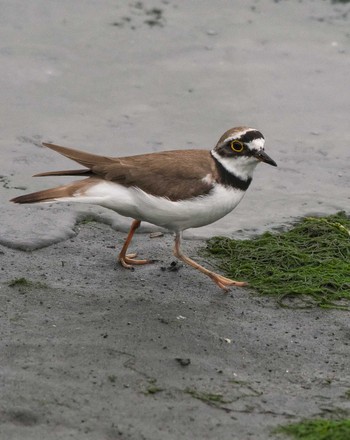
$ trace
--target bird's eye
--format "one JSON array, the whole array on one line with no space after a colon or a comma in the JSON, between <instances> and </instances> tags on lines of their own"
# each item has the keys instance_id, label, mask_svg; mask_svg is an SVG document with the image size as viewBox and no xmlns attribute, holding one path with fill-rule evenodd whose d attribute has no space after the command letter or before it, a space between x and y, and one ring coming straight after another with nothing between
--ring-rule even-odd
<instances>
[{"instance_id":1,"label":"bird's eye","mask_svg":"<svg viewBox=\"0 0 350 440\"><path fill-rule=\"evenodd\" d=\"M237 140L233 140L235 141L231 141L230 146L232 150L232 151L237 152L239 153L243 151L244 147L244 144L241 142Z\"/></svg>"}]
</instances>

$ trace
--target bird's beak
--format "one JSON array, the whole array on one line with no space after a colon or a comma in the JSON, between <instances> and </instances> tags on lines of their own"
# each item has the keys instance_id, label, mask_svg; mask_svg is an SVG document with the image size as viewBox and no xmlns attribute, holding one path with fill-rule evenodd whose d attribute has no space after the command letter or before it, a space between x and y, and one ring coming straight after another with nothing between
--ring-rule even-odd
<instances>
[{"instance_id":1,"label":"bird's beak","mask_svg":"<svg viewBox=\"0 0 350 440\"><path fill-rule=\"evenodd\" d=\"M262 150L258 151L253 155L258 159L258 160L264 162L273 166L277 166L276 162L268 155Z\"/></svg>"}]
</instances>

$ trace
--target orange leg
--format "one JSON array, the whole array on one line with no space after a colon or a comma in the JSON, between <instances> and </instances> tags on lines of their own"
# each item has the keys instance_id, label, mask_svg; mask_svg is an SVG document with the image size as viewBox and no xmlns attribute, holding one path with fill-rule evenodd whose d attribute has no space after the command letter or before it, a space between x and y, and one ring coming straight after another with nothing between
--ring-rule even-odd
<instances>
[{"instance_id":1,"label":"orange leg","mask_svg":"<svg viewBox=\"0 0 350 440\"><path fill-rule=\"evenodd\" d=\"M126 254L128 248L132 240L134 234L142 222L138 220L134 220L131 226L127 237L120 253L118 256L118 260L121 265L125 268L129 269L133 269L133 265L141 265L151 263L153 263L153 260L138 260L134 258L138 255L136 253L130 254Z\"/></svg>"},{"instance_id":2,"label":"orange leg","mask_svg":"<svg viewBox=\"0 0 350 440\"><path fill-rule=\"evenodd\" d=\"M186 263L208 276L221 288L225 291L228 292L228 287L233 286L245 286L248 284L245 282L243 282L232 280L209 270L200 265L182 253L180 249L180 245L181 235L180 233L176 233L174 249L174 255L181 260Z\"/></svg>"}]
</instances>

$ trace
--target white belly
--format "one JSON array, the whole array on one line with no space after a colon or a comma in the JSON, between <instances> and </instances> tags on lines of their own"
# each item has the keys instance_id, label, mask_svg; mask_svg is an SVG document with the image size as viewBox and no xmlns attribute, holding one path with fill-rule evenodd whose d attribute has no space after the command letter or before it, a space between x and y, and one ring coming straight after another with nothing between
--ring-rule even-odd
<instances>
[{"instance_id":1,"label":"white belly","mask_svg":"<svg viewBox=\"0 0 350 440\"><path fill-rule=\"evenodd\" d=\"M226 215L236 207L244 195L244 191L218 185L212 190L210 194L182 201L172 201L166 198L161 198L150 195L137 188L131 187L127 188L112 182L102 182L89 188L83 195L77 194L74 197L62 199L57 199L57 201L72 201L95 204L108 208L117 212L122 215L143 221L146 221L173 231L181 231L190 228L200 227L212 223Z\"/></svg>"}]
</instances>

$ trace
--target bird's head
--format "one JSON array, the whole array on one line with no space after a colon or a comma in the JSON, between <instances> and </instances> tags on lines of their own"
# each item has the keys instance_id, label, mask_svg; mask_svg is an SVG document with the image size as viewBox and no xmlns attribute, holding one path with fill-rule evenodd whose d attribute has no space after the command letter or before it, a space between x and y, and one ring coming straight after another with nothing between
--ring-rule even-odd
<instances>
[{"instance_id":1,"label":"bird's head","mask_svg":"<svg viewBox=\"0 0 350 440\"><path fill-rule=\"evenodd\" d=\"M245 180L251 177L256 165L260 162L264 162L273 166L277 166L276 162L268 155L266 153L264 149L265 139L261 132L253 128L243 127L237 127L229 130L224 133L219 140L216 146L212 151L212 155L231 173Z\"/></svg>"}]
</instances>

